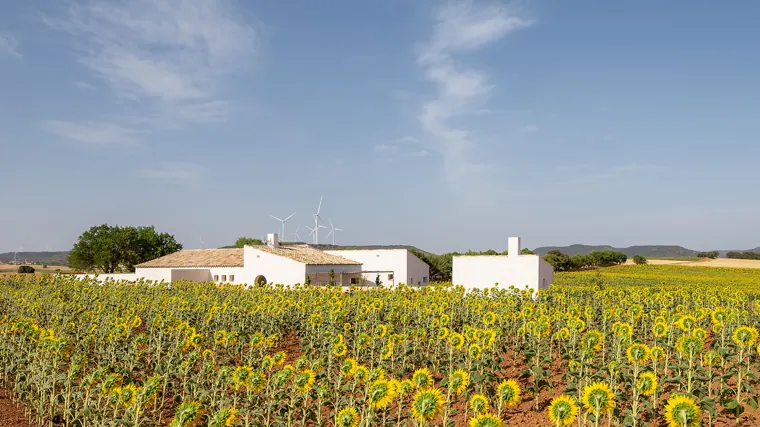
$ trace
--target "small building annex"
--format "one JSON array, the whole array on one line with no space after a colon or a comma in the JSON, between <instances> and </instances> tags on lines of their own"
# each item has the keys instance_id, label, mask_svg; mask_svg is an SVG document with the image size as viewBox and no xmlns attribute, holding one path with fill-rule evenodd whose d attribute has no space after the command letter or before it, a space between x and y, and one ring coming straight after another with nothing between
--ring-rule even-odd
<instances>
[{"instance_id":1,"label":"small building annex","mask_svg":"<svg viewBox=\"0 0 760 427\"><path fill-rule=\"evenodd\" d=\"M255 246L247 245L243 248L182 250L135 266L135 273L127 274L100 275L101 280L107 277L130 280L141 279L159 281L191 280L197 282L212 281L222 283L245 284L272 283L290 286L305 282L307 275L313 285L326 285L332 282L336 285L346 285L360 283L362 266L360 262L324 252L305 245L280 245L277 233L268 234L267 245Z\"/></svg>"},{"instance_id":2,"label":"small building annex","mask_svg":"<svg viewBox=\"0 0 760 427\"><path fill-rule=\"evenodd\" d=\"M391 286L402 283L413 286L425 286L429 284L430 276L429 265L414 255L408 249L398 248L391 248L385 249L381 248L373 249L345 249L325 250L326 253L350 259L362 264L362 285L374 285L378 277L382 285Z\"/></svg>"},{"instance_id":3,"label":"small building annex","mask_svg":"<svg viewBox=\"0 0 760 427\"><path fill-rule=\"evenodd\" d=\"M553 267L538 255L520 255L520 237L510 237L508 243L508 255L489 255L457 256L453 257L453 266L452 279L454 285L460 285L468 289L481 289L495 287L498 283L498 288L504 289L513 286L519 289L531 289L535 291L548 288L553 281Z\"/></svg>"}]
</instances>

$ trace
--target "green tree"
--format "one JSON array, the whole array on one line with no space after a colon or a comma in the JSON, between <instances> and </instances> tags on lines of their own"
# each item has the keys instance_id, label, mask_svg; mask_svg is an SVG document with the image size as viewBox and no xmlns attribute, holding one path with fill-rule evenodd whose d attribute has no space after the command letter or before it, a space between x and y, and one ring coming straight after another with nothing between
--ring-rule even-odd
<instances>
[{"instance_id":1,"label":"green tree","mask_svg":"<svg viewBox=\"0 0 760 427\"><path fill-rule=\"evenodd\" d=\"M634 255L633 258L633 262L637 265L642 265L647 264L647 260L644 256L640 255Z\"/></svg>"},{"instance_id":2,"label":"green tree","mask_svg":"<svg viewBox=\"0 0 760 427\"><path fill-rule=\"evenodd\" d=\"M520 252L521 255L534 255L535 253L529 249L527 248L523 248Z\"/></svg>"},{"instance_id":3,"label":"green tree","mask_svg":"<svg viewBox=\"0 0 760 427\"><path fill-rule=\"evenodd\" d=\"M26 265L22 265L21 267L20 265L17 271L21 274L26 274L33 273L36 271L35 270L32 266Z\"/></svg>"},{"instance_id":4,"label":"green tree","mask_svg":"<svg viewBox=\"0 0 760 427\"><path fill-rule=\"evenodd\" d=\"M334 284L335 274L334 269L330 269L329 274L329 283L332 287Z\"/></svg>"},{"instance_id":5,"label":"green tree","mask_svg":"<svg viewBox=\"0 0 760 427\"><path fill-rule=\"evenodd\" d=\"M246 245L253 245L251 246L259 245L263 245L264 243L262 240L248 237L241 237L239 238L238 238L234 245L235 248L242 248Z\"/></svg>"},{"instance_id":6,"label":"green tree","mask_svg":"<svg viewBox=\"0 0 760 427\"><path fill-rule=\"evenodd\" d=\"M551 250L543 257L545 261L551 265L555 271L567 271L573 268L573 264L571 259L568 255L563 253L558 250Z\"/></svg>"},{"instance_id":7,"label":"green tree","mask_svg":"<svg viewBox=\"0 0 760 427\"><path fill-rule=\"evenodd\" d=\"M137 264L167 255L182 249L182 245L177 242L173 236L166 233L157 233L154 227L121 227L104 224L92 227L81 235L69 254L68 265L75 269L88 272L114 273L122 271L133 272Z\"/></svg>"},{"instance_id":8,"label":"green tree","mask_svg":"<svg viewBox=\"0 0 760 427\"><path fill-rule=\"evenodd\" d=\"M375 281L376 286L378 286L379 287L382 283L379 273L378 275L377 273Z\"/></svg>"}]
</instances>

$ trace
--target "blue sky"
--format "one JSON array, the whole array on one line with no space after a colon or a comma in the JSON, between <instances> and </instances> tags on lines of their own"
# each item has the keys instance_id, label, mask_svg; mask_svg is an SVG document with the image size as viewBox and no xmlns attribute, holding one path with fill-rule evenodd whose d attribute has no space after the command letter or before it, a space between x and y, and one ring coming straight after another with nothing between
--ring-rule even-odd
<instances>
[{"instance_id":1,"label":"blue sky","mask_svg":"<svg viewBox=\"0 0 760 427\"><path fill-rule=\"evenodd\" d=\"M269 216L296 213L286 231L309 224L320 196L324 196L322 214L344 230L337 235L338 244L413 244L428 250L506 249L507 236L521 235L525 246L572 244L679 244L696 249L749 248L760 245L756 225L760 210L755 168L759 157L760 103L758 2L691 2L527 1L516 3L465 1L300 1L164 0L47 2L42 0L0 4L0 179L5 197L0 213L0 251L68 249L82 231L96 224L151 225L174 234L189 248L227 245L241 235L259 236L280 228Z\"/></svg>"}]
</instances>

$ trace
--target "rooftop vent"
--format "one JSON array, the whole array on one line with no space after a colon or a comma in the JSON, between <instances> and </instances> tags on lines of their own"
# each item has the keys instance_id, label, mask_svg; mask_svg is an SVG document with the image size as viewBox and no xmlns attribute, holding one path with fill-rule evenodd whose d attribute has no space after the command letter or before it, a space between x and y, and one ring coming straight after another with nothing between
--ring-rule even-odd
<instances>
[{"instance_id":1,"label":"rooftop vent","mask_svg":"<svg viewBox=\"0 0 760 427\"><path fill-rule=\"evenodd\" d=\"M520 255L521 248L520 247L520 237L509 237L508 242L508 256L511 257L515 257Z\"/></svg>"},{"instance_id":2,"label":"rooftop vent","mask_svg":"<svg viewBox=\"0 0 760 427\"><path fill-rule=\"evenodd\" d=\"M269 233L267 236L267 245L271 247L279 247L279 237L278 233Z\"/></svg>"}]
</instances>

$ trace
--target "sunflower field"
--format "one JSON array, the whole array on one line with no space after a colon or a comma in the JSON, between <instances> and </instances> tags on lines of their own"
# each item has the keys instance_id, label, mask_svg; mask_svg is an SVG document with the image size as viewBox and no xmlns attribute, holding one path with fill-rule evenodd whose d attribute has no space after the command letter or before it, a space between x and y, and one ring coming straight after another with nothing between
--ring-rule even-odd
<instances>
[{"instance_id":1,"label":"sunflower field","mask_svg":"<svg viewBox=\"0 0 760 427\"><path fill-rule=\"evenodd\" d=\"M551 289L534 294L514 289L490 289L473 293L444 283L420 288L403 287L342 290L328 287L237 286L202 283L100 282L64 276L0 277L0 389L22 404L32 425L99 426L458 426L487 427L507 425L564 426L665 426L758 425L758 339L760 279L738 274L731 286L689 279L677 270L659 271L658 280L646 282L640 277L563 273ZM645 276L648 265L622 271Z\"/></svg>"}]
</instances>

